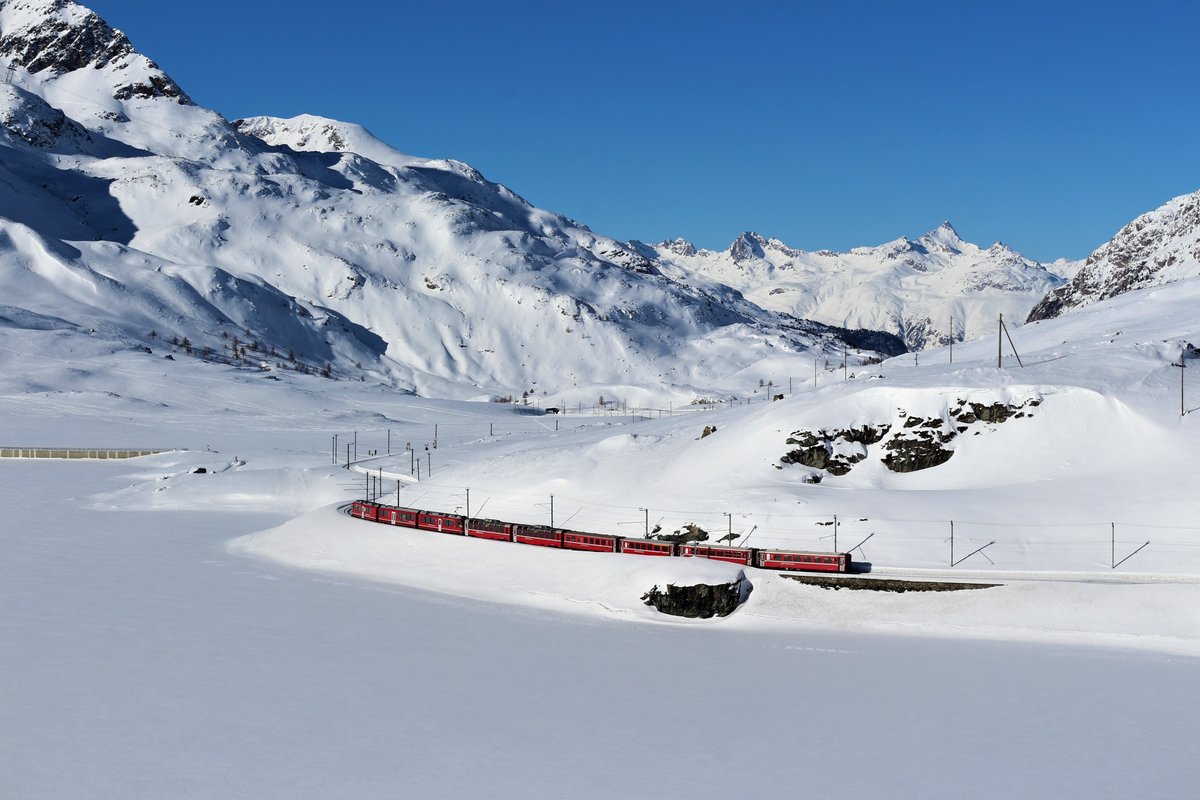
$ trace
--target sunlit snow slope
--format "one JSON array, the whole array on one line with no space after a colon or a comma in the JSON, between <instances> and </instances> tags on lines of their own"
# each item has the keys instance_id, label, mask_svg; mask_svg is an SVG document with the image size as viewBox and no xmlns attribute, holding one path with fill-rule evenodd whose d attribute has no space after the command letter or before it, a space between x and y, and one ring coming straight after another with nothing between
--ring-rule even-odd
<instances>
[{"instance_id":1,"label":"sunlit snow slope","mask_svg":"<svg viewBox=\"0 0 1200 800\"><path fill-rule=\"evenodd\" d=\"M420 391L471 397L524 393L594 397L604 386L663 385L686 397L767 375L764 359L811 349L841 352L843 338L866 349L896 352L903 345L885 336L855 336L759 308L728 287L665 274L656 262L575 222L536 207L461 162L408 157L397 152L358 126L306 116L287 121L262 117L232 122L190 102L185 93L122 35L80 5L46 0L0 2L0 69L13 66L13 84L0 86L0 274L6 303L32 316L56 319L139 346L170 337L189 340L193 354L326 371L338 377L370 377Z\"/></svg>"}]
</instances>

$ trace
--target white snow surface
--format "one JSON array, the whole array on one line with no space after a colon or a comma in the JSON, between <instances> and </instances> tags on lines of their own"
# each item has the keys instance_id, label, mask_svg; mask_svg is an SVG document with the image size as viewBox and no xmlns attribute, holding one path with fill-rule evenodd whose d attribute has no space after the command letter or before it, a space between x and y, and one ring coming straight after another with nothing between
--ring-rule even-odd
<instances>
[{"instance_id":1,"label":"white snow surface","mask_svg":"<svg viewBox=\"0 0 1200 800\"><path fill-rule=\"evenodd\" d=\"M834 330L762 309L728 287L665 276L654 262L572 220L536 207L462 162L404 156L357 125L307 115L286 120L258 116L233 123L193 103L157 66L94 14L71 2L12 0L0 5L0 69L15 65L11 85L0 85L0 263L8 303L135 343L154 345L152 334L188 339L198 349L228 355L231 335L292 355L304 365L442 396L471 398L528 393L594 399L603 385L657 385L660 398L686 401L745 372L765 377L775 354L842 349ZM69 291L44 293L58 281Z\"/></svg>"},{"instance_id":2,"label":"white snow surface","mask_svg":"<svg viewBox=\"0 0 1200 800\"><path fill-rule=\"evenodd\" d=\"M640 250L684 270L738 288L748 299L765 308L842 327L887 331L901 336L911 350L922 350L978 337L994 328L998 314L1019 325L1039 300L1074 274L1082 262L1059 261L1045 264L1029 260L999 241L986 249L961 239L949 221L913 241L906 237L874 247L859 247L844 253L800 250L754 232L742 233L725 252L700 249L681 239L652 246L640 245Z\"/></svg>"},{"instance_id":3,"label":"white snow surface","mask_svg":"<svg viewBox=\"0 0 1200 800\"><path fill-rule=\"evenodd\" d=\"M873 363L824 364L840 351L830 333L763 311L732 289L537 208L457 162L402 157L359 128L311 118L230 122L189 103L154 65L71 2L0 1L0 51L47 19L100 44L81 67L19 72L0 103L0 446L158 448L169 452L127 461L0 460L0 798L530 798L875 796L1112 798L1187 796L1200 776L1193 754L1200 722L1193 710L1200 653L1200 497L1194 489L1200 431L1195 375L1200 278L1183 276L1011 330L1012 344L992 336ZM693 524L751 546L850 552L866 577L998 584L970 591L902 594L820 589L765 571L709 561L563 552L382 526L349 518L344 507L369 490L411 507L566 527L629 536ZM743 576L753 588L745 604L726 618L693 621L660 615L640 599L654 585L729 582ZM875 443L838 441L830 449L859 459L841 476L782 461L803 433L887 428ZM914 429L945 438L950 460L919 472L892 473L883 460ZM235 366L189 356L171 337L221 351L256 337L262 344ZM942 228L920 240L927 253L973 252ZM1005 422L961 421L970 404L1013 408ZM288 349L309 364L333 363L333 380L289 369ZM1012 275L1042 281L1049 270L1011 255ZM947 254L939 269L950 277L965 264ZM517 403L485 402L505 390Z\"/></svg>"},{"instance_id":4,"label":"white snow surface","mask_svg":"<svg viewBox=\"0 0 1200 800\"><path fill-rule=\"evenodd\" d=\"M739 406L620 416L587 412L551 417L521 406L415 398L380 384L238 369L124 347L44 318L10 316L0 339L0 444L188 448L127 462L0 461L6 524L0 532L0 647L7 665L0 677L0 795L24 798L91 797L565 796L602 799L670 789L698 796L794 796L798 766L814 758L827 768L804 776L811 790L915 796L1062 797L1173 796L1197 779L1190 746L1200 728L1190 709L1200 651L1200 560L1195 492L1187 491L1197 443L1196 416L1178 417L1176 347L1195 336L1200 281L1131 294L1013 332L1025 366L996 369L989 341L923 355L919 367L900 357L846 380L832 370L773 404L751 390ZM343 513L373 472L403 504L449 512L470 504L474 515L546 523L553 497L557 525L637 536L646 522L732 530L757 545L832 550L832 514L839 514L839 544L879 577L987 582L998 587L933 595L835 591L797 584L775 573L698 560L562 552L374 525ZM1033 413L958 438L951 461L922 473L889 474L873 449L849 474L806 485L807 468L779 463L788 435L802 426L865 424L942 412L959 399L1041 401ZM727 582L743 573L754 587L746 603L726 619L687 620L661 616L640 601L653 585ZM332 464L333 435L340 449L357 439L357 469ZM957 520L958 566L948 567L948 520ZM1117 523L1116 558L1133 557L1111 569L1110 521Z\"/></svg>"}]
</instances>

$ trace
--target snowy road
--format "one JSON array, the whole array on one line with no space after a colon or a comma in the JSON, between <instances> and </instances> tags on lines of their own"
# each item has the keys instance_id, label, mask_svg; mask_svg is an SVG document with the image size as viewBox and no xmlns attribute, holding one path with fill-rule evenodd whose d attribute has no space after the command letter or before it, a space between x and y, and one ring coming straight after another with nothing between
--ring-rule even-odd
<instances>
[{"instance_id":1,"label":"snowy road","mask_svg":"<svg viewBox=\"0 0 1200 800\"><path fill-rule=\"evenodd\" d=\"M279 518L243 513L86 511L77 499L123 486L121 464L0 463L7 513L0 540L0 796L8 798L396 798L728 796L795 797L800 785L808 791L885 792L892 797L1177 797L1200 777L1193 755L1200 728L1193 706L1200 665L1195 660L1115 651L865 635L730 631L708 626L655 626L568 617L296 572L226 554L222 546L231 537L277 523Z\"/></svg>"}]
</instances>

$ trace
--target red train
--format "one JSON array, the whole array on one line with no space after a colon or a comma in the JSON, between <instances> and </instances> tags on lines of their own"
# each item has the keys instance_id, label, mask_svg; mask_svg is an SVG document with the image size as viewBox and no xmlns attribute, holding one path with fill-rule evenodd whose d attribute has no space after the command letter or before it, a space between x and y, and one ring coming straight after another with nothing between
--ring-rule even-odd
<instances>
[{"instance_id":1,"label":"red train","mask_svg":"<svg viewBox=\"0 0 1200 800\"><path fill-rule=\"evenodd\" d=\"M850 553L826 553L677 543L576 531L546 526L520 524L412 509L359 500L351 504L351 516L366 520L424 530L554 548L611 553L623 553L656 556L676 556L705 558L767 569L814 572L848 572L851 568Z\"/></svg>"}]
</instances>

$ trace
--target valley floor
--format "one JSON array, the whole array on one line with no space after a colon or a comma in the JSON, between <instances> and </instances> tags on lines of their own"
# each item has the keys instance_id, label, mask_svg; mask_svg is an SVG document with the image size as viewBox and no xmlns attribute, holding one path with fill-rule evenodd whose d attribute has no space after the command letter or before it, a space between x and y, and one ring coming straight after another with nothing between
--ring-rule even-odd
<instances>
[{"instance_id":1,"label":"valley floor","mask_svg":"<svg viewBox=\"0 0 1200 800\"><path fill-rule=\"evenodd\" d=\"M808 624L768 624L754 604L721 623L630 623L621 611L563 612L561 604L498 603L407 586L292 568L238 553L271 533L228 541L284 522L284 516L243 510L137 511L119 505L120 493L166 463L0 461L5 516L0 564L0 795L16 798L633 797L664 793L695 797L795 797L798 791L905 797L1176 797L1200 777L1191 755L1200 727L1190 703L1200 663L1194 658L1134 650L1071 646L1051 638L1031 644L839 630L827 603L857 603L860 595L789 586L796 601L820 601ZM454 566L423 561L426 546L449 556L464 540L417 534L397 543L434 582L453 588ZM373 536L371 528L335 514L321 517L344 537ZM543 571L550 594L558 579Z\"/></svg>"}]
</instances>

